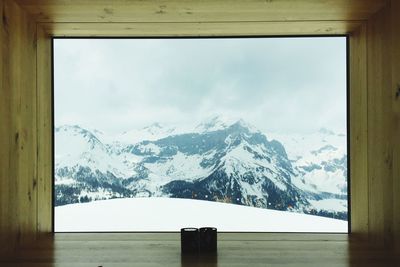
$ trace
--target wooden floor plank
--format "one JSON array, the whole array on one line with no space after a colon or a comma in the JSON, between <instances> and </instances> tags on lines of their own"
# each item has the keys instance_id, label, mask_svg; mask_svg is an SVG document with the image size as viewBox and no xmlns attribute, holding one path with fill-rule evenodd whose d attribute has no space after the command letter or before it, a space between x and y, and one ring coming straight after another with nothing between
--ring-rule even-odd
<instances>
[{"instance_id":1,"label":"wooden floor plank","mask_svg":"<svg viewBox=\"0 0 400 267\"><path fill-rule=\"evenodd\" d=\"M187 256L181 257L179 234L175 233L163 234L126 234L61 234L49 235L40 239L34 244L26 245L18 249L15 254L5 259L0 259L0 266L42 267L59 266L92 266L96 267L131 266L204 266L209 267L220 266L294 266L298 267L307 266L364 266L369 267L400 266L400 256L382 247L376 247L372 244L352 239L344 235L271 234L258 234L259 239L254 238L257 234L236 234L223 233L219 234L218 255Z\"/></svg>"}]
</instances>

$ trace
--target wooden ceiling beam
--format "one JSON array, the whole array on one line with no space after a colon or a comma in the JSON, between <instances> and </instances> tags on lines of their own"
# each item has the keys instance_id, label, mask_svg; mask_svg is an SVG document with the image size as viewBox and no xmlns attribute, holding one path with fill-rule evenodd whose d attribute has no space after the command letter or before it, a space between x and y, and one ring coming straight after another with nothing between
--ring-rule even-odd
<instances>
[{"instance_id":1,"label":"wooden ceiling beam","mask_svg":"<svg viewBox=\"0 0 400 267\"><path fill-rule=\"evenodd\" d=\"M365 20L384 6L389 1L385 0L258 0L208 0L194 1L172 0L82 0L15 0L18 4L35 18L37 22L242 22L246 21L253 22L308 21L342 21Z\"/></svg>"},{"instance_id":2,"label":"wooden ceiling beam","mask_svg":"<svg viewBox=\"0 0 400 267\"><path fill-rule=\"evenodd\" d=\"M232 22L228 23L224 22L202 23L40 23L39 26L48 34L52 36L73 36L77 37L82 36L94 36L98 37L105 36L110 37L117 36L136 37L190 36L192 37L201 36L239 36L286 35L329 35L346 34L356 29L362 25L362 22L357 21L347 22L342 21L328 22L311 22L303 21L301 22Z\"/></svg>"}]
</instances>

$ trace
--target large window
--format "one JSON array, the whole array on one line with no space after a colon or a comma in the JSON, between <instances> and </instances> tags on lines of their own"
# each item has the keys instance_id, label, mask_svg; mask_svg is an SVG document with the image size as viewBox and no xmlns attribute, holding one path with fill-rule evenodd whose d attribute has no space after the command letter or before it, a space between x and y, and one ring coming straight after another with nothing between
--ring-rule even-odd
<instances>
[{"instance_id":1,"label":"large window","mask_svg":"<svg viewBox=\"0 0 400 267\"><path fill-rule=\"evenodd\" d=\"M70 232L89 231L178 231L181 227L196 226L216 226L220 231L303 232L348 232L348 166L347 143L347 66L346 37L281 37L277 38L216 38L54 39L54 197L55 231Z\"/></svg>"}]
</instances>

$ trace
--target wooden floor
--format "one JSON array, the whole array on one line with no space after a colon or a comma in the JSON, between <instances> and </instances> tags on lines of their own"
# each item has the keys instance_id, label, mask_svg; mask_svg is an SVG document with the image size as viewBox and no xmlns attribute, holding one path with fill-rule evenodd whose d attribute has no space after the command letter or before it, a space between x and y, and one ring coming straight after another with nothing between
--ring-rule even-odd
<instances>
[{"instance_id":1,"label":"wooden floor","mask_svg":"<svg viewBox=\"0 0 400 267\"><path fill-rule=\"evenodd\" d=\"M14 255L0 259L0 266L19 266L23 267L58 266L78 267L83 266L105 267L118 266L166 266L212 266L249 266L253 267L262 266L294 266L298 267L307 266L360 266L371 267L400 266L400 255L361 241L349 240L347 235L316 235L292 234L238 234L220 233L218 237L218 255L181 257L180 248L179 234L170 233L166 234L128 234L60 234L50 235L31 245L22 247Z\"/></svg>"}]
</instances>

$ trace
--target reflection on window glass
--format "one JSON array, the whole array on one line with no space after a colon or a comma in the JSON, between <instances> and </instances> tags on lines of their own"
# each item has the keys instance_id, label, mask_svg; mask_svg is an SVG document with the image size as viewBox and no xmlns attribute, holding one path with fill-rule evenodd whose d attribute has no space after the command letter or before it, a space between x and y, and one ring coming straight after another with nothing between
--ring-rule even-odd
<instances>
[{"instance_id":1,"label":"reflection on window glass","mask_svg":"<svg viewBox=\"0 0 400 267\"><path fill-rule=\"evenodd\" d=\"M346 92L346 37L305 37L299 38L116 39L54 39L54 82L55 142L54 191L55 231L177 231L182 227L215 226L221 231L302 232L348 232L348 198Z\"/></svg>"}]
</instances>

